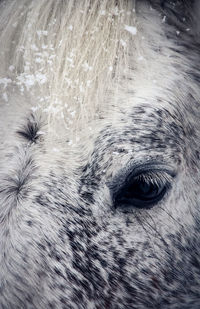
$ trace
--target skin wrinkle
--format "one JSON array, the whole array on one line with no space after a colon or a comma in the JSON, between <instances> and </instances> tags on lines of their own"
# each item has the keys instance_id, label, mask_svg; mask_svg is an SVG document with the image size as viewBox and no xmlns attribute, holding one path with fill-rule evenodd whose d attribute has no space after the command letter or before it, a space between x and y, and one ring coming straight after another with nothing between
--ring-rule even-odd
<instances>
[{"instance_id":1,"label":"skin wrinkle","mask_svg":"<svg viewBox=\"0 0 200 309\"><path fill-rule=\"evenodd\" d=\"M0 308L5 309L105 309L140 309L147 308L178 309L187 308L196 309L200 307L199 212L200 187L199 144L199 106L200 96L199 39L196 21L199 17L194 1L129 1L85 0L81 3L75 0L57 2L50 0L19 0L0 1L0 40L4 43L1 48L0 88L4 94L0 102ZM154 167L149 179L167 179L171 187L160 201L150 209L132 207L125 211L113 205L112 193L109 184L119 181L126 185L127 173L134 175L134 168L144 172L149 163ZM82 87L93 75L96 83L84 93ZM131 27L132 32L137 31L136 35L124 30L125 25ZM105 39L109 57L102 48ZM71 48L77 45L80 51L77 55ZM72 82L76 82L71 89L68 73ZM77 96L83 99L80 105ZM91 34L86 38L86 30Z\"/></svg>"}]
</instances>

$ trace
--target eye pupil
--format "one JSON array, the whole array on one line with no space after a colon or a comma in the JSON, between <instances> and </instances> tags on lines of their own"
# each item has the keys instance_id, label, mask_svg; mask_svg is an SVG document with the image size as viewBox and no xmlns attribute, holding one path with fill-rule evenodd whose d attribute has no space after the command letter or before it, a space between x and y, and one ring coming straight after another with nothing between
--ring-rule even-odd
<instances>
[{"instance_id":1,"label":"eye pupil","mask_svg":"<svg viewBox=\"0 0 200 309\"><path fill-rule=\"evenodd\" d=\"M155 190L155 188L152 184L148 184L143 181L141 182L139 182L138 185L138 191L142 193L143 194L147 195L151 193L151 192Z\"/></svg>"},{"instance_id":2,"label":"eye pupil","mask_svg":"<svg viewBox=\"0 0 200 309\"><path fill-rule=\"evenodd\" d=\"M134 182L126 188L124 192L124 196L131 198L132 196L137 197L149 198L159 193L159 189L158 186L154 185L150 183L146 183L145 181L136 181Z\"/></svg>"}]
</instances>

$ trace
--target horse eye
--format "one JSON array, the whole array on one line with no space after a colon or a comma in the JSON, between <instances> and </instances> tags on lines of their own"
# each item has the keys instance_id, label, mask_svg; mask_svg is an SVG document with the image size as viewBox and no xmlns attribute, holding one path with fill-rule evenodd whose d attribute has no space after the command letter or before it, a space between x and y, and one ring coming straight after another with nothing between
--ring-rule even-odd
<instances>
[{"instance_id":1,"label":"horse eye","mask_svg":"<svg viewBox=\"0 0 200 309\"><path fill-rule=\"evenodd\" d=\"M150 208L154 206L163 199L166 193L167 193L171 186L172 178L176 175L166 170L161 170L159 169L153 170L147 167L146 166L146 170L139 171L138 167L133 173L128 173L128 176L124 175L124 174L119 176L110 187L114 207L125 211L131 208L140 208L138 209Z\"/></svg>"},{"instance_id":2,"label":"horse eye","mask_svg":"<svg viewBox=\"0 0 200 309\"><path fill-rule=\"evenodd\" d=\"M161 200L164 196L169 186L168 184L159 183L155 183L147 182L143 179L136 179L131 182L132 183L127 184L119 191L115 197L114 203L115 207L120 207L118 206L124 207L131 206L139 208L149 208L153 206Z\"/></svg>"}]
</instances>

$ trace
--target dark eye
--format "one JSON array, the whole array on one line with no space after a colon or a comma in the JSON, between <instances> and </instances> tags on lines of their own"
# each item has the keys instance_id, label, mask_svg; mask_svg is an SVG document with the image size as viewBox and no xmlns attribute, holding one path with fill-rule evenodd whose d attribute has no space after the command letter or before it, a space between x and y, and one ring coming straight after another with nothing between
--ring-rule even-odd
<instances>
[{"instance_id":1,"label":"dark eye","mask_svg":"<svg viewBox=\"0 0 200 309\"><path fill-rule=\"evenodd\" d=\"M114 180L114 185L110 187L112 195L114 207L126 210L134 207L142 209L143 208L151 208L164 198L164 196L170 188L171 186L172 179L175 175L167 170L165 169L160 169L160 167L149 166L145 166L141 169L137 168L131 172L129 171L127 176L125 172L121 174Z\"/></svg>"},{"instance_id":2,"label":"dark eye","mask_svg":"<svg viewBox=\"0 0 200 309\"><path fill-rule=\"evenodd\" d=\"M143 179L133 179L133 181L122 188L121 189L115 197L115 207L120 206L132 206L140 208L147 208L151 207L161 200L164 196L169 186L168 184L163 184L147 182Z\"/></svg>"}]
</instances>

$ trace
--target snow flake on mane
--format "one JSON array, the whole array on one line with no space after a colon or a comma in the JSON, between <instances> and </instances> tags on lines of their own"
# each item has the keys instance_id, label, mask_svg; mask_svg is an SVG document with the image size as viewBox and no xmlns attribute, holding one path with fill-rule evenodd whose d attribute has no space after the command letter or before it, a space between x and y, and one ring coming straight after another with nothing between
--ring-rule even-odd
<instances>
[{"instance_id":1,"label":"snow flake on mane","mask_svg":"<svg viewBox=\"0 0 200 309\"><path fill-rule=\"evenodd\" d=\"M128 54L128 43L131 33L136 31L136 26L134 1L117 1L112 0L94 1L85 0L80 2L76 1L67 1L59 2L52 0L45 0L36 2L23 0L20 6L17 1L12 1L7 7L11 17L9 21L1 20L0 28L4 28L0 38L7 43L2 51L5 65L1 72L2 76L7 76L9 71L9 80L12 79L13 83L19 87L21 93L28 92L36 99L38 105L47 115L49 126L55 128L54 132L58 131L58 126L65 126L65 130L72 134L86 125L89 121L99 117L100 110L107 104L105 98L106 90L110 90L115 84L115 80L119 81L119 74ZM15 36L14 42L7 37ZM11 22L14 27L9 27ZM7 50L11 51L8 56ZM13 70L8 70L9 66Z\"/></svg>"}]
</instances>

